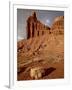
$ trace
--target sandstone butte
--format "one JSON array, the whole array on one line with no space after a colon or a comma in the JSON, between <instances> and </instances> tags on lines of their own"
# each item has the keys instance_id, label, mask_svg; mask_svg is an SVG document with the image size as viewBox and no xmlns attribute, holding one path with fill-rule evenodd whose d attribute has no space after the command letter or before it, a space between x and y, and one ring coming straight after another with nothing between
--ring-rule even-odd
<instances>
[{"instance_id":1,"label":"sandstone butte","mask_svg":"<svg viewBox=\"0 0 72 90\"><path fill-rule=\"evenodd\" d=\"M41 79L55 79L64 78L64 16L59 16L55 18L51 26L51 27L45 25L38 20L35 12L31 15L33 16L29 16L27 20L27 28L26 26L27 34L27 39L23 39L23 40L17 42L17 79L20 80L24 80ZM40 72L35 75L36 78L32 78L30 75L30 73L32 73L32 72L36 73L36 71L33 71L31 72L32 69L33 67L33 70L37 70L36 69L37 68L41 69L37 71L39 71ZM41 72L43 69L44 73L41 75ZM37 75L40 75L41 77L39 78L38 79Z\"/></svg>"}]
</instances>

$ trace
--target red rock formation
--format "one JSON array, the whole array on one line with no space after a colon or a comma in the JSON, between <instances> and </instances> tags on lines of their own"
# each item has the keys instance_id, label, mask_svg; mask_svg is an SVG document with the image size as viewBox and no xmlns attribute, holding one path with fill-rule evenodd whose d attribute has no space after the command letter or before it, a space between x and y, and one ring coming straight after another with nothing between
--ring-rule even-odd
<instances>
[{"instance_id":1,"label":"red rock formation","mask_svg":"<svg viewBox=\"0 0 72 90\"><path fill-rule=\"evenodd\" d=\"M27 39L31 37L40 36L48 32L49 34L50 28L47 26L46 26L43 24L38 20L37 19L35 11L32 15L32 16L29 17L27 21Z\"/></svg>"},{"instance_id":2,"label":"red rock formation","mask_svg":"<svg viewBox=\"0 0 72 90\"><path fill-rule=\"evenodd\" d=\"M51 28L53 33L56 34L64 34L64 16L58 16L60 17L56 17L54 20Z\"/></svg>"}]
</instances>

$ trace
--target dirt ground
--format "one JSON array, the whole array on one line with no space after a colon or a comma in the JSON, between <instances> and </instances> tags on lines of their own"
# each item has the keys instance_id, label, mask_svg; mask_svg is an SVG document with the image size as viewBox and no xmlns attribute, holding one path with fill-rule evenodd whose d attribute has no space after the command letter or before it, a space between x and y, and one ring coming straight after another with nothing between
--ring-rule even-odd
<instances>
[{"instance_id":1,"label":"dirt ground","mask_svg":"<svg viewBox=\"0 0 72 90\"><path fill-rule=\"evenodd\" d=\"M61 62L57 62L50 64L52 63L48 64L50 63L39 62L35 62L31 63L27 66L22 68L21 70L22 71L18 73L18 75L17 79L20 80L32 80L32 78L30 76L30 68L40 66L44 68L45 72L46 73L42 76L43 77L39 79L57 79L64 78L64 63L62 60Z\"/></svg>"}]
</instances>

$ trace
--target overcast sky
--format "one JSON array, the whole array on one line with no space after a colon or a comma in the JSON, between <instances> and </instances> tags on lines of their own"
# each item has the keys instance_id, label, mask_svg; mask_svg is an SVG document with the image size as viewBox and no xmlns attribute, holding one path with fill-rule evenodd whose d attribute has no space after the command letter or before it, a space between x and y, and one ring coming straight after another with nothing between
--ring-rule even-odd
<instances>
[{"instance_id":1,"label":"overcast sky","mask_svg":"<svg viewBox=\"0 0 72 90\"><path fill-rule=\"evenodd\" d=\"M31 10L27 9L17 9L17 30L18 34L17 32L18 36L17 38L18 40L25 39L26 39L27 35L26 37L26 26L27 22L26 22L29 16L31 16L33 11L35 11L37 16L37 19L41 21L42 23L51 27L53 21L55 17L60 16L64 16L64 12L62 11L57 11L43 10L33 10L29 9Z\"/></svg>"}]
</instances>

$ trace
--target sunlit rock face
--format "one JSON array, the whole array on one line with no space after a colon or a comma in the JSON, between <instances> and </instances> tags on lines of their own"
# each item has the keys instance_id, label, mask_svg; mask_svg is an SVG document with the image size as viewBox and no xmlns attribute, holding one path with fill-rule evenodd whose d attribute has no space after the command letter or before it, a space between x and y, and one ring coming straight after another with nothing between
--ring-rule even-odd
<instances>
[{"instance_id":1,"label":"sunlit rock face","mask_svg":"<svg viewBox=\"0 0 72 90\"><path fill-rule=\"evenodd\" d=\"M50 31L50 27L47 26L43 24L38 20L37 19L36 14L37 13L33 12L32 16L29 17L27 21L27 39L32 37L44 35L45 33L49 33Z\"/></svg>"},{"instance_id":2,"label":"sunlit rock face","mask_svg":"<svg viewBox=\"0 0 72 90\"><path fill-rule=\"evenodd\" d=\"M54 20L51 28L53 33L56 34L64 34L64 16L58 16L60 17L56 17Z\"/></svg>"}]
</instances>

